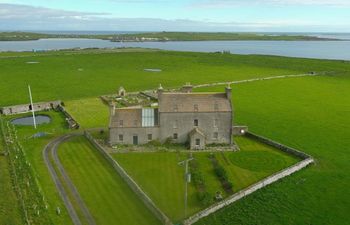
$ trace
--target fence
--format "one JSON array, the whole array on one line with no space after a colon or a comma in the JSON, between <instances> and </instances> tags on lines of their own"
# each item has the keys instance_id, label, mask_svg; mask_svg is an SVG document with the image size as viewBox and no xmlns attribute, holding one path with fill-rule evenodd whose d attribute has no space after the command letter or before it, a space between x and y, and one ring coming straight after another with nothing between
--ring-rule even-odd
<instances>
[{"instance_id":1,"label":"fence","mask_svg":"<svg viewBox=\"0 0 350 225\"><path fill-rule=\"evenodd\" d=\"M112 158L99 143L94 140L94 139L88 131L84 131L84 134L87 139L96 147L113 167L132 190L142 201L147 207L163 224L168 225L174 225L171 221L154 203L147 195L137 184L127 173L119 164L119 163Z\"/></svg>"}]
</instances>

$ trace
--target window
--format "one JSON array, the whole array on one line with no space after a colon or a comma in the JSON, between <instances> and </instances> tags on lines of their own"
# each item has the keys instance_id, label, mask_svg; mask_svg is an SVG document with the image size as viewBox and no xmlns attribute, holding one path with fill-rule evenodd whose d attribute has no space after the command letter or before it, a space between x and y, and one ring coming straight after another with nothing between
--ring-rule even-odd
<instances>
[{"instance_id":1,"label":"window","mask_svg":"<svg viewBox=\"0 0 350 225\"><path fill-rule=\"evenodd\" d=\"M213 134L213 138L216 139L218 139L218 135L219 137L218 132L214 132Z\"/></svg>"},{"instance_id":2,"label":"window","mask_svg":"<svg viewBox=\"0 0 350 225\"><path fill-rule=\"evenodd\" d=\"M177 112L178 110L178 105L176 103L173 107L174 112Z\"/></svg>"},{"instance_id":3,"label":"window","mask_svg":"<svg viewBox=\"0 0 350 225\"><path fill-rule=\"evenodd\" d=\"M194 111L197 112L198 112L198 104L194 104Z\"/></svg>"},{"instance_id":4,"label":"window","mask_svg":"<svg viewBox=\"0 0 350 225\"><path fill-rule=\"evenodd\" d=\"M134 120L134 126L137 126L138 122L137 120Z\"/></svg>"},{"instance_id":5,"label":"window","mask_svg":"<svg viewBox=\"0 0 350 225\"><path fill-rule=\"evenodd\" d=\"M121 134L119 134L119 141L123 141L123 135Z\"/></svg>"},{"instance_id":6,"label":"window","mask_svg":"<svg viewBox=\"0 0 350 225\"><path fill-rule=\"evenodd\" d=\"M176 119L173 124L173 128L175 129L178 127L177 123L178 125L178 121Z\"/></svg>"},{"instance_id":7,"label":"window","mask_svg":"<svg viewBox=\"0 0 350 225\"><path fill-rule=\"evenodd\" d=\"M155 109L149 108L142 108L142 127L153 127L155 124L155 117L157 113L156 114Z\"/></svg>"},{"instance_id":8,"label":"window","mask_svg":"<svg viewBox=\"0 0 350 225\"><path fill-rule=\"evenodd\" d=\"M214 119L214 127L217 128L218 126L218 119Z\"/></svg>"},{"instance_id":9,"label":"window","mask_svg":"<svg viewBox=\"0 0 350 225\"><path fill-rule=\"evenodd\" d=\"M152 139L152 134L148 134L147 137L148 135L148 140L151 141Z\"/></svg>"},{"instance_id":10,"label":"window","mask_svg":"<svg viewBox=\"0 0 350 225\"><path fill-rule=\"evenodd\" d=\"M176 133L173 134L173 139L176 139L174 140L178 139L178 134Z\"/></svg>"},{"instance_id":11,"label":"window","mask_svg":"<svg viewBox=\"0 0 350 225\"><path fill-rule=\"evenodd\" d=\"M199 124L198 119L195 119L194 122L194 126L198 126Z\"/></svg>"},{"instance_id":12,"label":"window","mask_svg":"<svg viewBox=\"0 0 350 225\"><path fill-rule=\"evenodd\" d=\"M123 120L120 120L119 122L119 126L122 127L123 125Z\"/></svg>"},{"instance_id":13,"label":"window","mask_svg":"<svg viewBox=\"0 0 350 225\"><path fill-rule=\"evenodd\" d=\"M200 139L195 139L195 144L196 146L200 146Z\"/></svg>"}]
</instances>

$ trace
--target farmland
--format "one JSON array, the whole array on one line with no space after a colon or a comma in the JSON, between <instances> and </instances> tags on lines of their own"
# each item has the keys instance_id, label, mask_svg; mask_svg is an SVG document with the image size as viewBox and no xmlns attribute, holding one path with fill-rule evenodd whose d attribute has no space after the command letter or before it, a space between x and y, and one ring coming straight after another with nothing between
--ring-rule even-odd
<instances>
[{"instance_id":1,"label":"farmland","mask_svg":"<svg viewBox=\"0 0 350 225\"><path fill-rule=\"evenodd\" d=\"M161 82L164 87L180 86L188 81L194 84L237 80L278 75L307 73L313 71L327 74L320 76L261 81L232 85L236 124L248 125L251 131L304 151L315 157L316 161L315 165L253 194L198 222L203 225L230 224L346 224L349 219L348 213L350 204L349 191L350 187L348 158L350 111L348 101L350 97L350 65L348 61L314 60L267 56L169 52L163 51L140 51L124 52L85 51L70 53L58 52L41 54L23 53L0 53L0 80L1 106L28 102L26 84L31 84L35 101L61 99L66 103L66 107L84 128L95 127L106 127L108 123L108 108L99 101L98 95L115 93L119 86L124 86L127 91L143 90L157 87ZM55 112L44 112L52 117L52 124L40 125L38 131L28 127L17 126L18 135L49 205L48 211L51 219L55 224L70 224L70 219L56 190L42 158L42 149L52 139L68 132L63 116ZM245 153L229 161L236 166L229 174L237 191L255 180L265 175L258 172L264 169L258 158L264 159L273 157L254 153ZM74 154L71 158L62 158L73 177L90 171L76 171L72 169L73 160L79 158L72 148L63 146L61 153ZM87 144L74 141L66 144L83 151L86 160L96 158ZM130 170L150 194L155 192L153 187L145 181L145 177L137 178L141 174L134 165ZM11 193L0 199L0 218L12 200ZM164 202L163 206L176 218L181 218L182 214L180 203L169 209ZM50 133L46 137L35 139L28 138L39 131L44 131ZM212 192L218 187L213 176L208 176L208 182ZM273 169L264 172L267 174L283 165L279 159L273 159ZM158 178L152 177L153 181L171 185L166 177ZM222 91L222 87L213 87L195 90L198 91ZM177 178L184 171L180 166L171 170ZM143 68L159 68L163 71L159 73L145 72ZM91 196L83 196L90 205L97 193L92 192ZM179 190L169 197L180 200L182 185ZM8 175L0 172L0 180L9 183ZM85 179L75 179L79 187L89 182ZM153 159L162 166L162 152ZM241 176L246 169L251 164L249 176ZM156 195L154 200L160 203L166 198ZM103 171L112 176L103 165L95 170ZM109 212L94 211L101 218ZM254 145L244 140L238 140L241 145ZM55 213L56 206L62 209L61 216ZM147 167L147 159L137 164ZM1 186L1 190L10 191L9 186ZM126 168L131 167L126 158L124 163ZM169 162L176 159L176 155L168 158ZM5 160L0 162L2 168L7 169L4 165ZM38 64L27 64L31 61L38 61ZM112 194L108 188L104 194ZM13 221L13 224L21 224L21 221ZM194 205L194 211L200 209Z\"/></svg>"}]
</instances>

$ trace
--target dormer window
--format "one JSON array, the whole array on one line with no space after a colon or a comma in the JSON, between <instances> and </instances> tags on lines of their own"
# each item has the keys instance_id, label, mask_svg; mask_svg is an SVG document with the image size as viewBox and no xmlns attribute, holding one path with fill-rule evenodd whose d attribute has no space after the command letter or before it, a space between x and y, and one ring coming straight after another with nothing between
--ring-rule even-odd
<instances>
[{"instance_id":1,"label":"dormer window","mask_svg":"<svg viewBox=\"0 0 350 225\"><path fill-rule=\"evenodd\" d=\"M194 104L194 111L197 112L198 112L198 104Z\"/></svg>"}]
</instances>

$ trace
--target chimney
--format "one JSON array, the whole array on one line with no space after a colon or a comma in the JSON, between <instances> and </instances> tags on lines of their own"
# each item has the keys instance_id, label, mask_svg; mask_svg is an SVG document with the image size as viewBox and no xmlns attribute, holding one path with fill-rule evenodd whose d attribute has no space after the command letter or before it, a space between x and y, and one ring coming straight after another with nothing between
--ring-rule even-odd
<instances>
[{"instance_id":1,"label":"chimney","mask_svg":"<svg viewBox=\"0 0 350 225\"><path fill-rule=\"evenodd\" d=\"M193 86L188 82L181 88L181 92L186 93L191 93L192 92Z\"/></svg>"},{"instance_id":2,"label":"chimney","mask_svg":"<svg viewBox=\"0 0 350 225\"><path fill-rule=\"evenodd\" d=\"M158 102L160 99L161 95L164 91L164 90L161 84L159 84L159 86L157 90L158 96Z\"/></svg>"},{"instance_id":3,"label":"chimney","mask_svg":"<svg viewBox=\"0 0 350 225\"><path fill-rule=\"evenodd\" d=\"M230 86L230 83L228 83L227 88L226 86L225 91L227 99L231 100L232 90Z\"/></svg>"}]
</instances>

